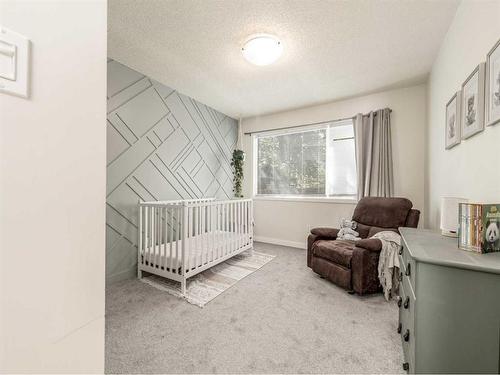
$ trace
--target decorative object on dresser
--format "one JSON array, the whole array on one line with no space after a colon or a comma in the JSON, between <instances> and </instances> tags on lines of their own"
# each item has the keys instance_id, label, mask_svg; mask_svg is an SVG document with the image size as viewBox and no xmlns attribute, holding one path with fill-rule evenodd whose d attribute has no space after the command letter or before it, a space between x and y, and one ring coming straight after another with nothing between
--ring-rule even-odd
<instances>
[{"instance_id":1,"label":"decorative object on dresser","mask_svg":"<svg viewBox=\"0 0 500 375\"><path fill-rule=\"evenodd\" d=\"M459 206L459 249L481 253L496 252L500 251L500 204L485 204L461 203Z\"/></svg>"},{"instance_id":2,"label":"decorative object on dresser","mask_svg":"<svg viewBox=\"0 0 500 375\"><path fill-rule=\"evenodd\" d=\"M445 148L448 149L452 148L454 146L459 144L461 140L461 112L460 108L461 104L461 92L458 90L448 102L446 106L445 133Z\"/></svg>"},{"instance_id":3,"label":"decorative object on dresser","mask_svg":"<svg viewBox=\"0 0 500 375\"><path fill-rule=\"evenodd\" d=\"M468 138L475 134L484 130L484 94L485 72L485 63L480 63L468 77L462 85L461 121L462 127L462 139Z\"/></svg>"},{"instance_id":4,"label":"decorative object on dresser","mask_svg":"<svg viewBox=\"0 0 500 375\"><path fill-rule=\"evenodd\" d=\"M480 256L467 252L457 250L456 240L442 236L438 231L399 228L403 241L400 257L401 264L398 332L401 336L404 358L403 369L411 373L499 373L500 333L500 258L500 253L493 253Z\"/></svg>"},{"instance_id":5,"label":"decorative object on dresser","mask_svg":"<svg viewBox=\"0 0 500 375\"><path fill-rule=\"evenodd\" d=\"M390 230L398 232L398 227L408 226L417 228L420 212L412 207L412 202L405 198L366 197L359 200L353 214L352 220L357 222L356 230L362 239L357 241L337 240L339 229L329 228L313 228L308 238L307 253L307 266L320 275L343 288L361 295L381 291L378 276L378 267L380 252L382 248L382 242L378 239L369 238L378 232Z\"/></svg>"},{"instance_id":6,"label":"decorative object on dresser","mask_svg":"<svg viewBox=\"0 0 500 375\"><path fill-rule=\"evenodd\" d=\"M469 200L465 198L449 197L443 197L441 203L440 228L443 235L451 237L458 237L458 230L459 222L458 224L459 210L459 203L466 202Z\"/></svg>"},{"instance_id":7,"label":"decorative object on dresser","mask_svg":"<svg viewBox=\"0 0 500 375\"><path fill-rule=\"evenodd\" d=\"M487 56L486 68L487 72L486 77L486 122L488 126L493 125L500 122L500 39L489 52Z\"/></svg>"}]
</instances>

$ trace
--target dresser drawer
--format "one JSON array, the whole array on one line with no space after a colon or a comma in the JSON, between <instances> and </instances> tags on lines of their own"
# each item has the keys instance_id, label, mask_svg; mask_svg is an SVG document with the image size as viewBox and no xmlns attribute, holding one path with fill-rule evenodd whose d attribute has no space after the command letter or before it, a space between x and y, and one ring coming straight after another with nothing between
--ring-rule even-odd
<instances>
[{"instance_id":1,"label":"dresser drawer","mask_svg":"<svg viewBox=\"0 0 500 375\"><path fill-rule=\"evenodd\" d=\"M416 264L413 258L411 257L404 241L402 243L402 247L400 250L400 268L402 273L404 278L405 277L408 279L414 293L415 292L416 268Z\"/></svg>"},{"instance_id":2,"label":"dresser drawer","mask_svg":"<svg viewBox=\"0 0 500 375\"><path fill-rule=\"evenodd\" d=\"M402 345L404 354L404 362L407 363L408 368L408 372L412 373L416 370L414 369L415 359L415 333L414 329L415 325L414 321L415 317L415 310L416 300L415 298L407 277L404 277L400 283L400 299L398 300L399 316L399 321L398 330L401 336Z\"/></svg>"}]
</instances>

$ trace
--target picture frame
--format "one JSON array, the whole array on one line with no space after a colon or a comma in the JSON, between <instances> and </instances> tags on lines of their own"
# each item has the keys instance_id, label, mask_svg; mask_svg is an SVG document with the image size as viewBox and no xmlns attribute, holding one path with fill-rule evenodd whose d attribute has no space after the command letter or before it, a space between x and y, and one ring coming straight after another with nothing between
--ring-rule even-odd
<instances>
[{"instance_id":1,"label":"picture frame","mask_svg":"<svg viewBox=\"0 0 500 375\"><path fill-rule=\"evenodd\" d=\"M461 127L462 139L466 139L484 130L484 111L485 81L485 63L481 62L467 78L462 85L461 94Z\"/></svg>"},{"instance_id":2,"label":"picture frame","mask_svg":"<svg viewBox=\"0 0 500 375\"><path fill-rule=\"evenodd\" d=\"M457 145L461 142L461 91L457 91L447 103L446 105L445 132L445 149L450 149Z\"/></svg>"},{"instance_id":3,"label":"picture frame","mask_svg":"<svg viewBox=\"0 0 500 375\"><path fill-rule=\"evenodd\" d=\"M487 127L499 123L500 123L500 39L497 42L487 54L486 65L486 83L485 114Z\"/></svg>"}]
</instances>

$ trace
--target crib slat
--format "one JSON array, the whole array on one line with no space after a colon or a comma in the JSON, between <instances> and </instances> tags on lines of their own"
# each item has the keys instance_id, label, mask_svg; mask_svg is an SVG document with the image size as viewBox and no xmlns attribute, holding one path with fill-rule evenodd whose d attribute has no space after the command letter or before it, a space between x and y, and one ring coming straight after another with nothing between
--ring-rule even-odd
<instances>
[{"instance_id":1,"label":"crib slat","mask_svg":"<svg viewBox=\"0 0 500 375\"><path fill-rule=\"evenodd\" d=\"M143 237L142 235L143 225L142 214L143 208L139 203L139 224L137 250L138 248L138 255L137 259L138 263L138 278L141 278L142 273L140 267L142 263L142 241Z\"/></svg>"},{"instance_id":2,"label":"crib slat","mask_svg":"<svg viewBox=\"0 0 500 375\"><path fill-rule=\"evenodd\" d=\"M219 230L220 230L218 234L218 249L219 247L218 253L218 257L222 257L223 253L223 208L223 204L219 203L218 206L218 210L219 218L218 216L219 224Z\"/></svg>"},{"instance_id":3,"label":"crib slat","mask_svg":"<svg viewBox=\"0 0 500 375\"><path fill-rule=\"evenodd\" d=\"M204 216L203 214L204 220L204 231L203 233L205 238L204 243L204 248L205 260L204 264L208 263L209 261L209 252L210 248L209 243L210 236L209 231L209 220L208 216L209 212L209 207L208 205L204 205Z\"/></svg>"},{"instance_id":4,"label":"crib slat","mask_svg":"<svg viewBox=\"0 0 500 375\"><path fill-rule=\"evenodd\" d=\"M202 211L203 213L203 208L200 204L198 207L198 220L199 224L198 231L198 240L199 246L197 250L199 255L199 259L197 263L197 267L201 267L203 264L203 234L202 230L203 222L202 220L203 216Z\"/></svg>"},{"instance_id":5,"label":"crib slat","mask_svg":"<svg viewBox=\"0 0 500 375\"><path fill-rule=\"evenodd\" d=\"M149 216L148 218L149 212L149 207L143 207L145 208L144 215L144 221L145 221L144 225L145 237L144 242L144 246L143 263L146 263L148 260L148 256L149 256L148 252L149 234L150 236L149 229Z\"/></svg>"},{"instance_id":6,"label":"crib slat","mask_svg":"<svg viewBox=\"0 0 500 375\"><path fill-rule=\"evenodd\" d=\"M231 209L230 210L230 222L231 228L230 232L231 232L230 248L230 252L231 254L234 250L234 239L235 225L235 221L234 223L235 217L234 213L235 209L235 205L233 201L230 205Z\"/></svg>"},{"instance_id":7,"label":"crib slat","mask_svg":"<svg viewBox=\"0 0 500 375\"><path fill-rule=\"evenodd\" d=\"M182 266L182 272L184 278L187 272L186 265L187 257L186 259L187 253L187 240L189 228L189 221L188 208L185 203L182 207L182 237L181 235L182 241L182 252L181 256Z\"/></svg>"},{"instance_id":8,"label":"crib slat","mask_svg":"<svg viewBox=\"0 0 500 375\"><path fill-rule=\"evenodd\" d=\"M159 216L160 212L160 207L156 207L155 222L156 220L156 229L155 258L155 267L159 267L159 254L160 248L159 250L160 240L160 235L161 233Z\"/></svg>"},{"instance_id":9,"label":"crib slat","mask_svg":"<svg viewBox=\"0 0 500 375\"><path fill-rule=\"evenodd\" d=\"M214 221L214 212L215 212L213 203L210 203L209 216L210 214L210 225L209 229L210 237L211 259L211 261L214 261L215 243L215 234L216 236Z\"/></svg>"},{"instance_id":10,"label":"crib slat","mask_svg":"<svg viewBox=\"0 0 500 375\"><path fill-rule=\"evenodd\" d=\"M237 203L237 229L236 246L235 244L236 249L239 249L241 245L240 243L241 229L241 203L239 200Z\"/></svg>"},{"instance_id":11,"label":"crib slat","mask_svg":"<svg viewBox=\"0 0 500 375\"><path fill-rule=\"evenodd\" d=\"M235 222L235 227L236 225L235 232L236 234L234 244L234 248L236 251L239 247L239 232L240 218L239 219L240 212L240 203L241 202L237 201L235 203L235 213L236 217Z\"/></svg>"},{"instance_id":12,"label":"crib slat","mask_svg":"<svg viewBox=\"0 0 500 375\"><path fill-rule=\"evenodd\" d=\"M199 265L203 265L205 264L207 260L206 249L206 242L207 238L205 228L206 230L206 205L202 205L204 206L200 207L201 211L201 238L200 236L201 242L201 264Z\"/></svg>"},{"instance_id":13,"label":"crib slat","mask_svg":"<svg viewBox=\"0 0 500 375\"><path fill-rule=\"evenodd\" d=\"M200 241L201 227L200 229L201 223L201 219L200 215L201 207L199 206L195 206L195 213L196 217L195 224L195 255L195 268L199 268L201 260L199 258L201 254L200 251Z\"/></svg>"},{"instance_id":14,"label":"crib slat","mask_svg":"<svg viewBox=\"0 0 500 375\"><path fill-rule=\"evenodd\" d=\"M159 207L159 232L160 230L159 237L159 254L158 258L159 262L159 268L162 269L162 268L166 271L167 266L166 263L166 259L164 255L164 221L163 219L164 207Z\"/></svg>"},{"instance_id":15,"label":"crib slat","mask_svg":"<svg viewBox=\"0 0 500 375\"><path fill-rule=\"evenodd\" d=\"M150 207L149 212L149 234L148 257L148 266L152 266L151 262L152 254L152 250L154 242L154 229L153 224L154 226L153 217L153 207Z\"/></svg>"},{"instance_id":16,"label":"crib slat","mask_svg":"<svg viewBox=\"0 0 500 375\"><path fill-rule=\"evenodd\" d=\"M245 236L245 202L241 202L241 221L240 242L240 246L245 246L244 240Z\"/></svg>"},{"instance_id":17,"label":"crib slat","mask_svg":"<svg viewBox=\"0 0 500 375\"><path fill-rule=\"evenodd\" d=\"M164 249L161 252L160 259L161 267L166 271L171 271L170 264L168 257L167 249L168 243L167 239L168 229L168 211L169 211L166 207L162 207L160 213L161 211L161 223L162 233L161 238L162 242L160 244L160 249Z\"/></svg>"},{"instance_id":18,"label":"crib slat","mask_svg":"<svg viewBox=\"0 0 500 375\"><path fill-rule=\"evenodd\" d=\"M191 268L191 255L192 245L191 241L193 236L194 224L193 219L194 221L193 209L192 207L188 205L187 211L188 219L188 231L186 239L186 246L187 250L186 257L186 262L187 272L189 272Z\"/></svg>"},{"instance_id":19,"label":"crib slat","mask_svg":"<svg viewBox=\"0 0 500 375\"><path fill-rule=\"evenodd\" d=\"M197 255L196 268L200 267L202 264L202 235L201 237L202 231L202 209L201 205L197 205L197 221L198 225L197 238L197 247L196 252L197 250Z\"/></svg>"},{"instance_id":20,"label":"crib slat","mask_svg":"<svg viewBox=\"0 0 500 375\"><path fill-rule=\"evenodd\" d=\"M174 216L173 218L175 208L168 208L166 211L166 223L165 227L166 235L165 250L166 256L170 257L170 271L176 274L177 270L177 264L174 264L173 259L174 259L174 255L172 247L174 239L173 235L174 221ZM169 221L170 223L170 227L168 227ZM169 220L170 217L170 221Z\"/></svg>"},{"instance_id":21,"label":"crib slat","mask_svg":"<svg viewBox=\"0 0 500 375\"><path fill-rule=\"evenodd\" d=\"M221 242L221 256L225 256L226 246L226 238L227 234L226 233L227 229L226 222L227 218L226 209L226 204L222 203L221 206L221 211L222 209L221 216L221 234L220 238Z\"/></svg>"},{"instance_id":22,"label":"crib slat","mask_svg":"<svg viewBox=\"0 0 500 375\"><path fill-rule=\"evenodd\" d=\"M184 213L182 207L178 207L176 210L177 214L177 224L175 233L176 243L176 257L177 261L176 272L182 267L182 272L185 272L184 267L184 265L180 262L184 261L180 258L182 258L182 253L184 252L180 252L179 245L179 238L181 235L181 231L184 231L185 226ZM173 225L175 224L172 224L172 235L173 233ZM173 216L173 212L172 215L172 221L174 222ZM181 225L181 217L183 218L182 223ZM172 246L171 244L171 248L172 250ZM182 215L181 213L182 210ZM182 229L181 227L182 224Z\"/></svg>"},{"instance_id":23,"label":"crib slat","mask_svg":"<svg viewBox=\"0 0 500 375\"><path fill-rule=\"evenodd\" d=\"M179 272L180 261L179 256L179 239L178 241L179 235L179 216L180 218L179 212L179 208L172 208L170 218L170 256L173 257L174 255L173 246L174 248L174 227L175 223L174 218L174 212L176 213L177 219L177 226L175 231L176 233L175 240L176 238L175 247L175 273Z\"/></svg>"},{"instance_id":24,"label":"crib slat","mask_svg":"<svg viewBox=\"0 0 500 375\"><path fill-rule=\"evenodd\" d=\"M246 241L247 223L247 204L246 200L243 204L243 243L244 247L246 245Z\"/></svg>"},{"instance_id":25,"label":"crib slat","mask_svg":"<svg viewBox=\"0 0 500 375\"><path fill-rule=\"evenodd\" d=\"M253 232L254 226L253 207L253 202L249 202L250 209L249 220L249 227L250 243L253 244Z\"/></svg>"},{"instance_id":26,"label":"crib slat","mask_svg":"<svg viewBox=\"0 0 500 375\"><path fill-rule=\"evenodd\" d=\"M227 210L226 214L226 218L227 224L226 222L227 227L226 232L226 238L225 242L226 244L226 248L225 255L227 255L230 251L230 245L231 225L231 205L228 203L226 206L226 210Z\"/></svg>"},{"instance_id":27,"label":"crib slat","mask_svg":"<svg viewBox=\"0 0 500 375\"><path fill-rule=\"evenodd\" d=\"M250 243L249 242L250 230L250 206L248 200L246 206L247 210L246 219L246 244Z\"/></svg>"},{"instance_id":28,"label":"crib slat","mask_svg":"<svg viewBox=\"0 0 500 375\"><path fill-rule=\"evenodd\" d=\"M158 236L159 232L158 227L158 207L155 207L155 214L154 218L155 222L155 240L154 251L153 264L156 268L158 265Z\"/></svg>"},{"instance_id":29,"label":"crib slat","mask_svg":"<svg viewBox=\"0 0 500 375\"><path fill-rule=\"evenodd\" d=\"M224 205L221 203L218 204L219 210L220 217L219 215L220 227L219 226L220 232L218 236L219 248L219 256L222 257L224 249L223 248L224 240L223 242L224 236Z\"/></svg>"},{"instance_id":30,"label":"crib slat","mask_svg":"<svg viewBox=\"0 0 500 375\"><path fill-rule=\"evenodd\" d=\"M222 229L221 228L221 205L217 203L215 207L216 207L216 242L217 246L216 254L216 258L219 258L221 253L221 244L220 237Z\"/></svg>"},{"instance_id":31,"label":"crib slat","mask_svg":"<svg viewBox=\"0 0 500 375\"><path fill-rule=\"evenodd\" d=\"M160 255L161 247L160 249L161 239L161 207L159 207L155 210L157 211L156 215L157 227L157 241L155 261L155 267L160 267Z\"/></svg>"},{"instance_id":32,"label":"crib slat","mask_svg":"<svg viewBox=\"0 0 500 375\"><path fill-rule=\"evenodd\" d=\"M237 251L238 245L237 241L238 239L238 202L237 200L234 204L234 227L233 246L233 252Z\"/></svg>"}]
</instances>

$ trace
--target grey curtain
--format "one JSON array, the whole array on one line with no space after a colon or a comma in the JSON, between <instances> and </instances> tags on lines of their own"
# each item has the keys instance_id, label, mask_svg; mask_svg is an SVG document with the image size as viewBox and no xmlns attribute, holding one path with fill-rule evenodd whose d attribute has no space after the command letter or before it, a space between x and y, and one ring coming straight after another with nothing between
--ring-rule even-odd
<instances>
[{"instance_id":1,"label":"grey curtain","mask_svg":"<svg viewBox=\"0 0 500 375\"><path fill-rule=\"evenodd\" d=\"M356 151L357 174L358 190L358 199L369 196L392 197L394 189L391 136L390 109L388 108L372 112L366 115L360 114L354 117L354 128Z\"/></svg>"}]
</instances>

